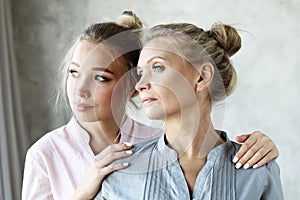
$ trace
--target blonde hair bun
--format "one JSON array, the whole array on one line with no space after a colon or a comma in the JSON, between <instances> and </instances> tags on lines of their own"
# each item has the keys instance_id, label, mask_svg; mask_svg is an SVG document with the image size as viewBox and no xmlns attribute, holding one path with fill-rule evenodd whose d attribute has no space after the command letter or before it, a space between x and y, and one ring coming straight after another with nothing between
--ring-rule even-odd
<instances>
[{"instance_id":1,"label":"blonde hair bun","mask_svg":"<svg viewBox=\"0 0 300 200\"><path fill-rule=\"evenodd\" d=\"M117 18L116 22L117 24L130 29L138 29L143 27L143 25L139 18L136 15L136 14L131 11L124 11L121 16Z\"/></svg>"},{"instance_id":2,"label":"blonde hair bun","mask_svg":"<svg viewBox=\"0 0 300 200\"><path fill-rule=\"evenodd\" d=\"M230 57L236 53L241 47L241 39L236 29L229 25L224 24L220 23L216 23L212 25L210 32L211 36L217 41L220 47L224 49L224 50L228 55Z\"/></svg>"}]
</instances>

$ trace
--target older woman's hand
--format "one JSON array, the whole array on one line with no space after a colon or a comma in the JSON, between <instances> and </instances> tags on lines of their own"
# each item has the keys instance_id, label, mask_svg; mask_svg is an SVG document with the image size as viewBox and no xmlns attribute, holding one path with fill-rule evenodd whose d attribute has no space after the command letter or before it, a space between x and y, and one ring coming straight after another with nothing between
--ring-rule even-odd
<instances>
[{"instance_id":1,"label":"older woman's hand","mask_svg":"<svg viewBox=\"0 0 300 200\"><path fill-rule=\"evenodd\" d=\"M275 159L279 156L279 152L274 142L267 136L261 132L260 131L256 131L251 134L237 136L236 138L237 142L243 143L241 147L234 157L233 160L237 169L243 166L246 169L251 167L256 168L260 167L264 165L268 162L273 159Z\"/></svg>"}]
</instances>

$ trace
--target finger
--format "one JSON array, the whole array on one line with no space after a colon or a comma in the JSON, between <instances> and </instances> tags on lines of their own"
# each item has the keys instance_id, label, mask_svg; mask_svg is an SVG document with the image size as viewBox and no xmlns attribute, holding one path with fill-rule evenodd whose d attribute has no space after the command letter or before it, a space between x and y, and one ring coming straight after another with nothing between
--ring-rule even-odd
<instances>
[{"instance_id":1,"label":"finger","mask_svg":"<svg viewBox=\"0 0 300 200\"><path fill-rule=\"evenodd\" d=\"M108 165L114 161L119 159L122 158L128 157L132 155L134 153L130 150L126 150L124 151L125 150L118 152L111 152L109 153L103 158L101 160L96 158L97 161L101 164L100 167L103 167Z\"/></svg>"},{"instance_id":2,"label":"finger","mask_svg":"<svg viewBox=\"0 0 300 200\"><path fill-rule=\"evenodd\" d=\"M132 148L132 144L130 143L126 143L128 142L121 144L114 144L110 145L103 150L102 152L106 153L108 152L123 151L121 150Z\"/></svg>"},{"instance_id":3,"label":"finger","mask_svg":"<svg viewBox=\"0 0 300 200\"><path fill-rule=\"evenodd\" d=\"M266 154L267 155L260 160L260 161L253 165L253 168L258 168L264 165L270 161L271 160L277 157L275 156L277 155L275 151L270 151L270 152Z\"/></svg>"},{"instance_id":4,"label":"finger","mask_svg":"<svg viewBox=\"0 0 300 200\"><path fill-rule=\"evenodd\" d=\"M263 147L260 149L251 157L250 158L247 162L246 160L246 164L244 166L245 169L247 169L251 167L257 163L264 158L265 158L266 155L271 151L270 149L266 147ZM246 157L245 159L247 159Z\"/></svg>"},{"instance_id":5,"label":"finger","mask_svg":"<svg viewBox=\"0 0 300 200\"><path fill-rule=\"evenodd\" d=\"M243 156L239 157L239 159L235 167L238 169L246 163L250 158L254 156L257 151L261 148L260 146L256 144L255 146L255 144L251 146L252 147L248 149Z\"/></svg>"},{"instance_id":6,"label":"finger","mask_svg":"<svg viewBox=\"0 0 300 200\"><path fill-rule=\"evenodd\" d=\"M128 167L129 165L129 163L119 163L121 164L117 164L109 165L103 168L102 172L101 172L103 176L105 176L110 173L114 171L120 170Z\"/></svg>"},{"instance_id":7,"label":"finger","mask_svg":"<svg viewBox=\"0 0 300 200\"><path fill-rule=\"evenodd\" d=\"M247 134L246 135L242 135L236 136L236 141L240 143L242 143L246 141L249 137L251 135Z\"/></svg>"},{"instance_id":8,"label":"finger","mask_svg":"<svg viewBox=\"0 0 300 200\"><path fill-rule=\"evenodd\" d=\"M243 143L241 147L235 155L232 161L235 163L240 160L253 145L255 145L256 142L258 142L254 139L248 138L245 143Z\"/></svg>"},{"instance_id":9,"label":"finger","mask_svg":"<svg viewBox=\"0 0 300 200\"><path fill-rule=\"evenodd\" d=\"M126 143L120 144L113 144L108 146L97 155L96 154L96 158L100 160L108 154L112 153L113 152L124 151L122 150L130 149L134 146L130 143L124 142Z\"/></svg>"}]
</instances>

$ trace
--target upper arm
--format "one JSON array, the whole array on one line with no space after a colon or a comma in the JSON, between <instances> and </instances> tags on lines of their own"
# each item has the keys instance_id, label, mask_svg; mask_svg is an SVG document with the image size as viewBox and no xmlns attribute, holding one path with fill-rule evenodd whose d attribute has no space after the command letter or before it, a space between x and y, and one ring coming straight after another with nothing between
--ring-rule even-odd
<instances>
[{"instance_id":1,"label":"upper arm","mask_svg":"<svg viewBox=\"0 0 300 200\"><path fill-rule=\"evenodd\" d=\"M51 190L50 183L47 173L44 167L39 163L37 161L30 153L27 153L25 163L24 173L23 177L22 194L22 200L32 199L31 200L37 199L48 200L52 200L53 198Z\"/></svg>"},{"instance_id":2,"label":"upper arm","mask_svg":"<svg viewBox=\"0 0 300 200\"><path fill-rule=\"evenodd\" d=\"M267 172L266 177L267 175L264 191L262 198L262 199L275 200L279 200L284 199L280 176L280 170L278 165L275 161L271 161L267 164L266 169L267 167Z\"/></svg>"}]
</instances>

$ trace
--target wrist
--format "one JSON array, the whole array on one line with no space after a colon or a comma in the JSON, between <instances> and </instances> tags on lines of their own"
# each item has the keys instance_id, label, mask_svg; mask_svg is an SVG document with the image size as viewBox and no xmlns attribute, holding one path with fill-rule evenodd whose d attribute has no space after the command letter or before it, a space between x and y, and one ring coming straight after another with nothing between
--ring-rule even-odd
<instances>
[{"instance_id":1,"label":"wrist","mask_svg":"<svg viewBox=\"0 0 300 200\"><path fill-rule=\"evenodd\" d=\"M76 190L73 194L71 198L71 200L88 200L88 198L85 198L85 194L84 196L80 191Z\"/></svg>"}]
</instances>

